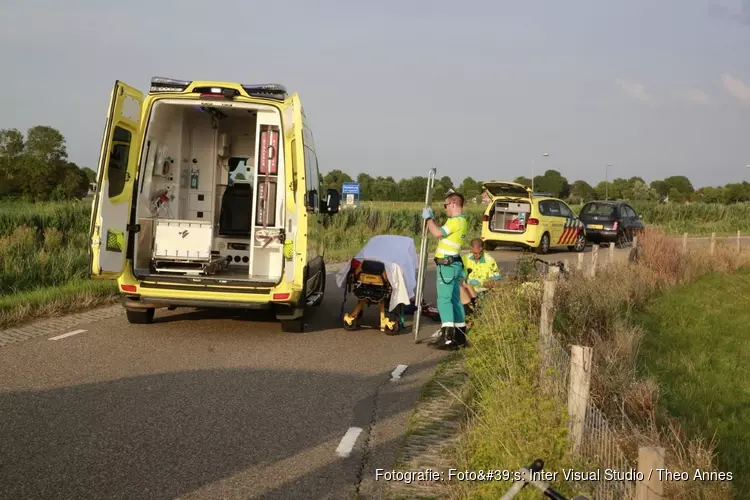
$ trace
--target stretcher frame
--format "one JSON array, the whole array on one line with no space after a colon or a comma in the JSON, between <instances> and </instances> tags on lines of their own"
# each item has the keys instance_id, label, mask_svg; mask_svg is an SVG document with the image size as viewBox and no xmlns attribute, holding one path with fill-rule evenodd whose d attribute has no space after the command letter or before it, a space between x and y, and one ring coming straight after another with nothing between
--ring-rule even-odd
<instances>
[{"instance_id":1,"label":"stretcher frame","mask_svg":"<svg viewBox=\"0 0 750 500\"><path fill-rule=\"evenodd\" d=\"M427 220L422 220L422 231L420 247L418 273L415 294L415 303L416 309L414 315L413 330L414 342L419 344L419 330L421 314L425 273L427 262L428 232ZM436 168L432 168L428 176L425 200L425 207L431 207L436 177Z\"/></svg>"}]
</instances>

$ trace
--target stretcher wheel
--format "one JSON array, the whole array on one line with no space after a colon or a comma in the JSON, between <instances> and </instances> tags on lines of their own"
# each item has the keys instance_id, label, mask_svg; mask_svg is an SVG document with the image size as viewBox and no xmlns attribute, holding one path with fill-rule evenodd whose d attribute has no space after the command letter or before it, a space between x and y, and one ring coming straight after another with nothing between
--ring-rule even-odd
<instances>
[{"instance_id":1,"label":"stretcher wheel","mask_svg":"<svg viewBox=\"0 0 750 500\"><path fill-rule=\"evenodd\" d=\"M344 319L343 324L345 330L352 331L359 330L361 326L361 313L357 315L357 316L354 320L350 326Z\"/></svg>"}]
</instances>

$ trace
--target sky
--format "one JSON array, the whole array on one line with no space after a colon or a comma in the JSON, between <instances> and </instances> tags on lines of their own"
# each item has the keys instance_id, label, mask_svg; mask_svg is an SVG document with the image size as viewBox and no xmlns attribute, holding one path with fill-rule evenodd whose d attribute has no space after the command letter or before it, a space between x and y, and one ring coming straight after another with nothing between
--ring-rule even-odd
<instances>
[{"instance_id":1,"label":"sky","mask_svg":"<svg viewBox=\"0 0 750 500\"><path fill-rule=\"evenodd\" d=\"M109 96L116 79L147 92L151 76L256 83L278 82L299 93L314 135L321 174L337 168L354 176L361 172L398 178L425 175L433 167L459 184L464 178L508 180L555 168L571 181L582 179L594 185L605 178L640 176L648 182L674 175L686 175L696 187L750 180L750 114L750 0L529 0L507 1L381 0L377 2L320 0L276 2L242 0L169 2L80 0L4 0L0 22L0 128L26 130L35 125L50 125L64 133L70 161L96 170Z\"/></svg>"}]
</instances>

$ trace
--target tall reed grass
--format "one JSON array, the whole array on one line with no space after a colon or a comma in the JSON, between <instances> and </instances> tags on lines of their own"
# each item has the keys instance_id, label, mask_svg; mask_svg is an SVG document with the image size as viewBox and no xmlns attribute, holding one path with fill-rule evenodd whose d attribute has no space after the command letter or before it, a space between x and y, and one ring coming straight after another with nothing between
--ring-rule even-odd
<instances>
[{"instance_id":1,"label":"tall reed grass","mask_svg":"<svg viewBox=\"0 0 750 500\"><path fill-rule=\"evenodd\" d=\"M0 328L43 314L69 310L76 305L91 305L100 301L106 301L116 296L116 286L112 282L94 283L88 282L88 235L90 204L83 202L65 202L59 203L18 204L0 203Z\"/></svg>"},{"instance_id":2,"label":"tall reed grass","mask_svg":"<svg viewBox=\"0 0 750 500\"><path fill-rule=\"evenodd\" d=\"M662 446L667 450L666 465L670 470L687 471L692 476L696 469L715 472L714 447L701 436L686 437L679 425L659 404L660 387L653 378L641 378L637 366L637 357L643 333L636 318L651 299L675 285L690 282L709 272L729 272L750 265L750 253L737 254L734 245L720 243L714 255L708 255L708 249L697 249L682 255L679 243L660 230L652 230L642 239L638 265L623 264L601 269L594 279L579 273L559 283L554 296L555 318L554 331L559 343L591 346L594 352L590 398L613 425L625 454L636 463L638 446ZM483 302L471 336L473 348L466 351L466 362L477 396L473 404L475 416L469 423L460 448L461 466L474 470L492 468L500 463L505 469L525 466L538 456L547 458L550 470L576 466L578 459L568 453L566 407L539 396L538 321L541 310L541 296L538 286L520 288L513 282L504 287L491 290ZM733 490L727 483L691 481L667 483L665 498L725 499L734 498ZM509 485L503 481L463 487L465 495L474 498L499 498ZM569 485L557 484L570 494Z\"/></svg>"}]
</instances>

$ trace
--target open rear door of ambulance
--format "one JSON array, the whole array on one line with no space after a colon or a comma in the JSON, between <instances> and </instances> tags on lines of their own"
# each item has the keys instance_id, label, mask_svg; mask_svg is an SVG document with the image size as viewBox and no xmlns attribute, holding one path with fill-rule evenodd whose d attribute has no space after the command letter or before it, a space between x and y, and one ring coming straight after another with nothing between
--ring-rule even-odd
<instances>
[{"instance_id":1,"label":"open rear door of ambulance","mask_svg":"<svg viewBox=\"0 0 750 500\"><path fill-rule=\"evenodd\" d=\"M134 187L140 154L140 127L141 113L144 97L142 92L117 80L112 92L104 134L101 147L97 179L97 193L92 205L90 232L89 276L93 279L118 279L124 270L127 252Z\"/></svg>"}]
</instances>

